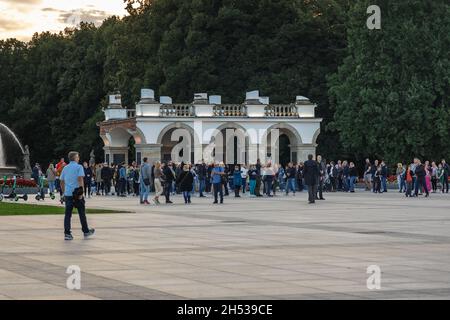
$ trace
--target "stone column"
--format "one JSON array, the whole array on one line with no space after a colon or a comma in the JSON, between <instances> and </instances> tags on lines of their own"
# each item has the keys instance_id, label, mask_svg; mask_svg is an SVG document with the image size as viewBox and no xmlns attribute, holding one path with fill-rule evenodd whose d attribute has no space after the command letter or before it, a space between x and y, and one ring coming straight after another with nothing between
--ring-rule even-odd
<instances>
[{"instance_id":1,"label":"stone column","mask_svg":"<svg viewBox=\"0 0 450 320\"><path fill-rule=\"evenodd\" d=\"M310 145L305 144L304 145L300 145L294 146L296 145L291 146L291 156L293 161L296 159L297 164L299 162L304 162L306 161L309 154L312 154L315 158L316 152L316 146L309 144ZM294 151L296 154L296 158L294 157Z\"/></svg>"},{"instance_id":2,"label":"stone column","mask_svg":"<svg viewBox=\"0 0 450 320\"><path fill-rule=\"evenodd\" d=\"M141 162L144 157L148 158L148 162L151 166L154 162L159 161L161 161L161 151L162 145L160 144L135 144L136 152L141 154Z\"/></svg>"},{"instance_id":3,"label":"stone column","mask_svg":"<svg viewBox=\"0 0 450 320\"><path fill-rule=\"evenodd\" d=\"M247 158L246 162L247 165L252 164L256 164L257 160L262 156L259 154L260 150L260 146L259 144L249 143L248 146Z\"/></svg>"},{"instance_id":4,"label":"stone column","mask_svg":"<svg viewBox=\"0 0 450 320\"><path fill-rule=\"evenodd\" d=\"M112 147L106 146L103 148L105 152L105 162L117 164L124 162L128 165L128 151L129 151L128 147Z\"/></svg>"},{"instance_id":5,"label":"stone column","mask_svg":"<svg viewBox=\"0 0 450 320\"><path fill-rule=\"evenodd\" d=\"M201 144L201 155L199 159L195 159L196 163L198 161L204 160L206 164L210 164L211 162L215 161L214 157L212 155L212 150L213 148L209 145L211 144Z\"/></svg>"}]
</instances>

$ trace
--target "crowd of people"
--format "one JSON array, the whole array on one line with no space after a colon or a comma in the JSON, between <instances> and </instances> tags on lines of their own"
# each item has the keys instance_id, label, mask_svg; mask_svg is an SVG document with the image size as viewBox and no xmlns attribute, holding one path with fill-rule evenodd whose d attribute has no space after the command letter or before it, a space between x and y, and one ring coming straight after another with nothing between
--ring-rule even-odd
<instances>
[{"instance_id":1,"label":"crowd of people","mask_svg":"<svg viewBox=\"0 0 450 320\"><path fill-rule=\"evenodd\" d=\"M122 197L133 195L138 196L142 205L150 205L150 192L155 193L152 202L156 205L160 204L160 197L164 196L167 204L172 203L170 196L177 193L183 194L185 204L190 204L193 192L198 192L199 197L205 197L205 193L213 193L214 204L223 203L224 197L233 192L236 198L248 192L250 197L272 197L279 191L287 196L308 189L308 203L313 204L317 200L324 200L323 192L355 192L355 186L359 179L358 170L353 162L341 161L327 163L319 154L315 160L312 154L308 155L308 160L297 164L291 162L284 166L269 162L262 164L259 160L248 167L244 165L226 165L221 162L206 164L204 160L194 165L187 163L162 162L157 161L151 165L146 157L139 166L135 161L129 165L122 163L118 165L79 163L79 153L72 151L68 156L70 161L67 165L63 157L55 166L51 163L44 174L39 164L35 165L32 171L32 178L40 183L46 179L51 193L59 191L61 195L61 203L65 202L64 240L73 240L71 229L71 220L73 209L77 208L85 239L95 234L95 229L88 227L85 209L85 197L115 195ZM398 164L395 172L397 178L398 192L404 192L407 197L417 197L424 192L427 198L430 192L449 192L449 166L444 159L439 163L426 161L422 163L420 159L415 158L410 165ZM364 190L379 193L388 192L387 183L390 171L384 161L375 160L373 163L366 158L363 174Z\"/></svg>"},{"instance_id":2,"label":"crowd of people","mask_svg":"<svg viewBox=\"0 0 450 320\"><path fill-rule=\"evenodd\" d=\"M232 192L236 198L246 193L251 197L272 197L278 193L288 195L307 190L315 194L308 199L312 204L316 200L324 200L323 192L355 192L355 187L358 182L363 182L366 191L377 193L388 192L388 184L395 176L398 191L408 197L412 197L424 194L427 198L430 192L448 192L450 168L445 160L438 162L421 161L416 158L409 165L398 163L394 175L383 160L365 161L364 170L359 172L354 162L344 160L326 162L320 155L314 160L312 154L306 162L289 163L284 166L270 162L262 164L259 160L253 165L226 165L222 162L208 163L202 161L198 164L166 162L150 163L145 157L142 164L133 163L110 164L106 163L90 165L86 162L83 163L84 173L85 197L114 195L119 197L138 196L142 205L161 204L160 199L164 198L165 203L172 203L171 195L182 194L185 203L190 204L194 193L201 197L210 194L214 197L214 203L223 203L223 198ZM33 169L33 179L39 181L40 177L45 176L51 194L61 190L59 178L66 164L63 157L56 165L50 164L45 173L37 163Z\"/></svg>"}]
</instances>

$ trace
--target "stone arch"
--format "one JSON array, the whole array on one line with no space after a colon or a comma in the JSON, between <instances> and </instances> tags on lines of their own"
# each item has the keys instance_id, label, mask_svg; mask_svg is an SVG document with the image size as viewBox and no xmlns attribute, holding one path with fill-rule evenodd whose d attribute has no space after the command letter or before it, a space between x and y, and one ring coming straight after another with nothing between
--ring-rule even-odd
<instances>
[{"instance_id":1,"label":"stone arch","mask_svg":"<svg viewBox=\"0 0 450 320\"><path fill-rule=\"evenodd\" d=\"M248 156L249 138L246 129L241 125L235 122L226 122L215 128L214 132L211 137L211 143L217 136L217 135L227 129L231 129L238 130L238 134L233 136L233 141L226 141L227 137L223 135L223 149L219 153L223 159L218 159L230 165L235 163L239 164L243 164L247 163ZM231 153L228 151L231 146L233 149ZM218 155L216 152L216 157Z\"/></svg>"},{"instance_id":2,"label":"stone arch","mask_svg":"<svg viewBox=\"0 0 450 320\"><path fill-rule=\"evenodd\" d=\"M191 135L193 136L194 140L194 144L199 144L200 142L199 138L194 129L190 126L184 123L180 122L175 122L170 124L163 128L158 136L157 140L157 144L162 144L164 136L172 130L175 129L184 129L188 130Z\"/></svg>"},{"instance_id":3,"label":"stone arch","mask_svg":"<svg viewBox=\"0 0 450 320\"><path fill-rule=\"evenodd\" d=\"M143 133L141 129L136 127L134 130L128 130L128 132L132 135L135 140L136 144L147 144L147 140L144 133Z\"/></svg>"},{"instance_id":4,"label":"stone arch","mask_svg":"<svg viewBox=\"0 0 450 320\"><path fill-rule=\"evenodd\" d=\"M161 160L165 161L170 160L177 162L181 161L179 157L184 161L195 162L198 153L201 148L200 140L198 136L193 127L185 123L181 122L175 122L169 124L162 129L157 139L157 144L161 146ZM179 141L172 141L172 135L176 129L182 129L186 130L189 134L189 141L184 140L185 134L181 133L180 138L183 137L183 139ZM189 150L190 155L189 156L185 154L186 150Z\"/></svg>"},{"instance_id":5,"label":"stone arch","mask_svg":"<svg viewBox=\"0 0 450 320\"><path fill-rule=\"evenodd\" d=\"M283 123L279 123L273 125L269 127L263 136L263 141L268 141L266 140L271 130L275 129L279 129L282 133L287 135L292 145L299 145L303 144L301 136L297 129L290 125L291 124Z\"/></svg>"},{"instance_id":6,"label":"stone arch","mask_svg":"<svg viewBox=\"0 0 450 320\"><path fill-rule=\"evenodd\" d=\"M319 127L314 134L313 137L312 141L312 145L315 147L317 147L317 140L321 132L321 131L320 127Z\"/></svg>"},{"instance_id":7,"label":"stone arch","mask_svg":"<svg viewBox=\"0 0 450 320\"><path fill-rule=\"evenodd\" d=\"M302 139L300 134L296 128L287 123L278 123L270 126L266 131L262 137L260 148L260 157L263 157L263 159L267 156L273 162L278 163L282 162L285 164L290 161L295 161L297 158L297 147L303 144ZM284 135L289 139L288 143L283 145L283 151L282 148L280 139ZM279 133L275 141L272 141L272 130L275 130L278 129Z\"/></svg>"},{"instance_id":8,"label":"stone arch","mask_svg":"<svg viewBox=\"0 0 450 320\"><path fill-rule=\"evenodd\" d=\"M128 143L130 138L134 136L129 132L129 130L128 129L118 126L107 131L105 135L109 143L107 145L105 142L105 146L114 147L128 147Z\"/></svg>"}]
</instances>

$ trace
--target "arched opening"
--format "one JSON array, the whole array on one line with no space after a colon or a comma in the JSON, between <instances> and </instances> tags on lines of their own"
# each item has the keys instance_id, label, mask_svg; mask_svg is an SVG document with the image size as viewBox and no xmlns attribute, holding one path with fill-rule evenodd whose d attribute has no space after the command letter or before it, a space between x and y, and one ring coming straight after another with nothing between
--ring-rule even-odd
<instances>
[{"instance_id":1,"label":"arched opening","mask_svg":"<svg viewBox=\"0 0 450 320\"><path fill-rule=\"evenodd\" d=\"M175 127L168 130L164 133L161 138L161 161L173 161L178 163L183 162L187 162L194 163L194 148L195 142L194 135L192 131L184 127L178 128Z\"/></svg>"},{"instance_id":2,"label":"arched opening","mask_svg":"<svg viewBox=\"0 0 450 320\"><path fill-rule=\"evenodd\" d=\"M291 154L290 140L287 134L281 134L279 138L279 160L280 164L284 167L285 166L290 162L292 161Z\"/></svg>"},{"instance_id":3,"label":"arched opening","mask_svg":"<svg viewBox=\"0 0 450 320\"><path fill-rule=\"evenodd\" d=\"M129 141L128 142L128 163L130 164L135 161L137 161L136 152L136 146L135 148L136 142L134 137L130 137Z\"/></svg>"},{"instance_id":4,"label":"arched opening","mask_svg":"<svg viewBox=\"0 0 450 320\"><path fill-rule=\"evenodd\" d=\"M281 124L272 126L268 129L263 141L266 141L266 154L267 160L271 160L272 162L280 164L284 166L288 163L297 161L297 155L293 146L301 145L301 139L298 133L295 129L290 126L286 124Z\"/></svg>"},{"instance_id":5,"label":"arched opening","mask_svg":"<svg viewBox=\"0 0 450 320\"><path fill-rule=\"evenodd\" d=\"M212 142L216 143L212 154L215 161L221 161L230 167L234 167L234 165L242 165L246 163L248 157L247 153L248 143L248 139L244 130L244 129L232 124L227 124L218 128L216 134L212 138Z\"/></svg>"}]
</instances>

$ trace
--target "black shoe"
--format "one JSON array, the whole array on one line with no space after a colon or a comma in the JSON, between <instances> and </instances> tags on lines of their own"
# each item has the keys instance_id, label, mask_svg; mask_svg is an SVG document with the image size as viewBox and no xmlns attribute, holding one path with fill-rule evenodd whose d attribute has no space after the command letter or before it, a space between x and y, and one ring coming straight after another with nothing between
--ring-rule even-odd
<instances>
[{"instance_id":1,"label":"black shoe","mask_svg":"<svg viewBox=\"0 0 450 320\"><path fill-rule=\"evenodd\" d=\"M316 203L314 202L316 201L310 201L307 203L312 204Z\"/></svg>"},{"instance_id":2,"label":"black shoe","mask_svg":"<svg viewBox=\"0 0 450 320\"><path fill-rule=\"evenodd\" d=\"M213 204L218 204L218 201L214 201Z\"/></svg>"},{"instance_id":3,"label":"black shoe","mask_svg":"<svg viewBox=\"0 0 450 320\"><path fill-rule=\"evenodd\" d=\"M74 239L72 235L70 234L65 234L65 236L64 240L70 241Z\"/></svg>"},{"instance_id":4,"label":"black shoe","mask_svg":"<svg viewBox=\"0 0 450 320\"><path fill-rule=\"evenodd\" d=\"M88 233L84 233L84 237L87 238L93 235L94 235L95 231L95 229L89 229L89 232Z\"/></svg>"},{"instance_id":5,"label":"black shoe","mask_svg":"<svg viewBox=\"0 0 450 320\"><path fill-rule=\"evenodd\" d=\"M173 202L171 201L166 201L166 204L173 204Z\"/></svg>"},{"instance_id":6,"label":"black shoe","mask_svg":"<svg viewBox=\"0 0 450 320\"><path fill-rule=\"evenodd\" d=\"M317 199L319 200L326 200L323 198L324 197Z\"/></svg>"}]
</instances>

